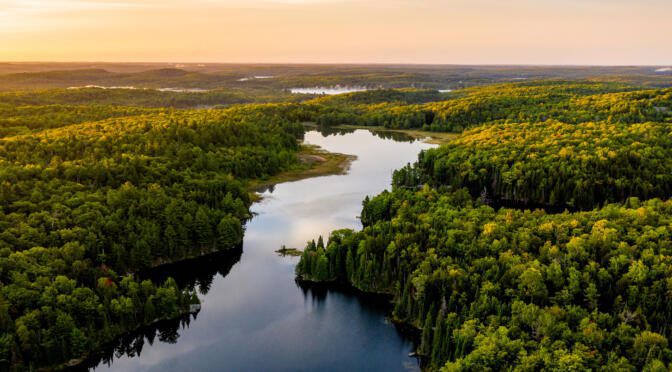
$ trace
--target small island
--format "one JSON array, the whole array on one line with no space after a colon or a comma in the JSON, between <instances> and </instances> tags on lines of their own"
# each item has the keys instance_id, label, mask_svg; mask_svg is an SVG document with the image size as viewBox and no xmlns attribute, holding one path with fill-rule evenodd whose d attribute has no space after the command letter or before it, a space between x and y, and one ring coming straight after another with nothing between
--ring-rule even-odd
<instances>
[{"instance_id":1,"label":"small island","mask_svg":"<svg viewBox=\"0 0 672 372\"><path fill-rule=\"evenodd\" d=\"M290 256L297 257L302 255L303 251L296 248L288 248L284 245L279 249L274 252L278 253L281 256Z\"/></svg>"}]
</instances>

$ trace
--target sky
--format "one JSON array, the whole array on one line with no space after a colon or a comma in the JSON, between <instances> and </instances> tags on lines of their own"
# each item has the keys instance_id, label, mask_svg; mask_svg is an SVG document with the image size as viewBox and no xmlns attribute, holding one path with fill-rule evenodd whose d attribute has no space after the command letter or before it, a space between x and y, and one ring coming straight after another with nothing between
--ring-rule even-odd
<instances>
[{"instance_id":1,"label":"sky","mask_svg":"<svg viewBox=\"0 0 672 372\"><path fill-rule=\"evenodd\" d=\"M439 64L662 65L672 65L672 0L0 0L0 61L215 62L300 63L416 63Z\"/></svg>"}]
</instances>

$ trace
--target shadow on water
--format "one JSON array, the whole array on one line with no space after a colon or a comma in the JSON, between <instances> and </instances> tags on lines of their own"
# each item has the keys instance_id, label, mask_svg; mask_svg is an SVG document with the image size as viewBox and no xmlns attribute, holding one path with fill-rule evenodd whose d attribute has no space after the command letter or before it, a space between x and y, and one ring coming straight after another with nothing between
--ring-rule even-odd
<instances>
[{"instance_id":1,"label":"shadow on water","mask_svg":"<svg viewBox=\"0 0 672 372\"><path fill-rule=\"evenodd\" d=\"M404 323L397 323L392 320L393 300L391 295L364 292L345 283L339 282L320 283L308 282L297 279L295 281L298 288L302 291L305 302L310 303L318 309L325 306L329 296L343 296L356 299L358 303L364 311L369 311L378 314L385 314L385 319L394 325L398 335L402 339L411 341L414 351L419 345L421 334L419 330Z\"/></svg>"},{"instance_id":2,"label":"shadow on water","mask_svg":"<svg viewBox=\"0 0 672 372\"><path fill-rule=\"evenodd\" d=\"M174 263L164 265L138 273L140 280L149 279L156 283L161 283L169 278L173 278L181 289L197 290L201 295L206 295L210 290L212 283L216 276L226 277L234 266L240 261L242 253L242 246L232 249ZM104 365L110 366L114 360L123 357L139 357L145 345L150 346L157 342L176 344L180 336L180 331L189 328L191 322L197 320L198 313L184 315L176 319L162 320L150 325L144 326L133 332L121 336L109 343L90 355L77 369L85 370Z\"/></svg>"},{"instance_id":3,"label":"shadow on water","mask_svg":"<svg viewBox=\"0 0 672 372\"><path fill-rule=\"evenodd\" d=\"M366 130L376 137L386 140L391 140L397 142L402 142L413 143L421 140L402 132L389 130L382 127L371 127L371 129L361 128L355 128L324 126L319 126L314 129L325 137L341 135L341 136L354 133L357 130Z\"/></svg>"},{"instance_id":4,"label":"shadow on water","mask_svg":"<svg viewBox=\"0 0 672 372\"><path fill-rule=\"evenodd\" d=\"M299 280L295 280L297 287L301 289L305 300L313 303L317 305L324 303L329 295L343 295L356 298L362 306L368 309L379 311L389 315L392 310L391 296L383 294L365 293L351 286L340 283L321 283L307 282Z\"/></svg>"},{"instance_id":5,"label":"shadow on water","mask_svg":"<svg viewBox=\"0 0 672 372\"><path fill-rule=\"evenodd\" d=\"M104 365L110 366L115 360L124 356L131 357L138 357L142 354L143 348L151 346L157 342L173 344L177 343L180 336L180 331L188 328L192 320L196 321L197 317L197 313L185 315L176 319L167 320L163 320L149 326L142 327L136 331L120 337L101 348L89 356L86 361L76 368L80 370L94 369Z\"/></svg>"},{"instance_id":6,"label":"shadow on water","mask_svg":"<svg viewBox=\"0 0 672 372\"><path fill-rule=\"evenodd\" d=\"M202 294L207 294L214 279L217 274L226 277L234 265L239 262L242 254L242 245L231 249L202 256L187 260L164 265L142 272L138 274L141 280L149 279L156 283L161 283L169 278L173 278L181 289L186 289L197 290Z\"/></svg>"},{"instance_id":7,"label":"shadow on water","mask_svg":"<svg viewBox=\"0 0 672 372\"><path fill-rule=\"evenodd\" d=\"M192 321L197 321L198 313L192 313L173 319L160 321L119 337L93 353L80 365L75 369L83 370L112 365L116 359L123 357L140 357L144 348L159 343L175 344L179 341L181 331L188 329ZM213 281L218 274L225 278L234 266L240 261L242 249L238 248L230 250L152 269L139 274L142 279L150 279L160 282L170 277L176 280L179 287L198 290L203 296L207 294ZM362 312L376 314L386 314L386 321L393 323L389 318L393 309L390 295L365 293L348 285L337 283L322 284L296 281L296 285L302 292L305 303L310 303L317 311L326 308L328 296L355 298ZM411 342L414 350L418 345L420 335L417 329L401 324L394 323L398 337Z\"/></svg>"}]
</instances>

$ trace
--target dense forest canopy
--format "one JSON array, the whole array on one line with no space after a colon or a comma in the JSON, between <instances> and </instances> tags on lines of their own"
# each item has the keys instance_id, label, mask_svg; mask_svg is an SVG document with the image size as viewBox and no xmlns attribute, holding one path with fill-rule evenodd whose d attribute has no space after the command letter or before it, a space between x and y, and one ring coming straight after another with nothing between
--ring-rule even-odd
<instances>
[{"instance_id":1,"label":"dense forest canopy","mask_svg":"<svg viewBox=\"0 0 672 372\"><path fill-rule=\"evenodd\" d=\"M342 68L337 75L303 75L293 68L272 70L289 76L249 83L239 78L264 73L265 67L227 71L162 69L157 71L59 71L0 76L0 81L14 81L0 96L0 363L18 368L53 366L84 355L118 335L154 321L180 316L199 300L192 287L179 287L174 280L139 280L137 273L149 268L240 246L251 202L248 185L296 166L305 123L348 124L461 133L444 147L422 153L417 162L394 173L394 190L364 202L362 232L336 231L327 242L310 243L297 269L303 280L347 282L363 290L393 294L396 317L424 329L421 350L431 368L468 369L598 367L604 365L637 369L670 363L667 296L667 243L669 236L670 154L672 91L626 85L622 79L579 81L548 80L477 86L509 79L510 70L477 70L462 85L471 87L450 92L437 91L460 77L438 70ZM364 82L377 89L330 97L294 96L285 90L290 87ZM585 211L558 214L487 207L487 203L506 201ZM120 79L149 89L64 88L71 84L107 83ZM210 82L207 91L158 90L166 85L200 88L201 78ZM414 79L432 83L408 89ZM490 352L503 353L501 357L488 357Z\"/></svg>"},{"instance_id":2,"label":"dense forest canopy","mask_svg":"<svg viewBox=\"0 0 672 372\"><path fill-rule=\"evenodd\" d=\"M309 244L297 269L304 279L320 281L343 280L364 291L390 293L395 296L395 317L411 323L423 331L419 352L427 357L432 369L478 371L489 370L638 370L666 365L672 361L672 353L668 346L670 319L672 315L670 249L672 202L655 199L644 202L632 197L623 205L611 205L589 212L549 214L542 211L495 209L473 201L465 189L451 193L426 187L419 191L399 189L365 201L362 213L363 231L342 230L333 232L326 245L320 242Z\"/></svg>"},{"instance_id":3,"label":"dense forest canopy","mask_svg":"<svg viewBox=\"0 0 672 372\"><path fill-rule=\"evenodd\" d=\"M14 105L6 103L0 103L0 137L4 137L30 133L53 128L57 128L79 123L96 121L116 117L133 116L160 111L150 109L135 107L92 104L84 104L68 105L62 104L30 105Z\"/></svg>"},{"instance_id":4,"label":"dense forest canopy","mask_svg":"<svg viewBox=\"0 0 672 372\"><path fill-rule=\"evenodd\" d=\"M162 318L171 318L184 313L190 304L198 301L194 293L180 290L170 278L165 283L139 282L131 274L141 269L238 246L242 240L242 223L250 217L248 210L250 203L245 181L278 173L294 164L303 128L299 124L260 113L254 115L255 107L240 109L161 112L115 118L116 111L112 111L109 119L71 125L0 139L0 324L0 359L35 366L57 364L82 355L119 334ZM84 120L93 112L83 110L80 118L75 111L66 110L67 116Z\"/></svg>"},{"instance_id":5,"label":"dense forest canopy","mask_svg":"<svg viewBox=\"0 0 672 372\"><path fill-rule=\"evenodd\" d=\"M428 369L453 371L514 370L668 370L672 362L670 339L672 271L670 245L672 215L670 154L672 135L672 92L668 89L639 89L621 84L588 82L525 83L473 88L455 92L445 101L403 105L385 104L349 106L350 113L363 125L455 131L462 133L446 145L420 153L418 161L394 172L392 191L365 200L361 214L362 231L335 230L328 239L309 242L297 267L297 277L306 282L343 282L364 291L391 294L394 304L393 318L419 328L422 337L418 350Z\"/></svg>"},{"instance_id":6,"label":"dense forest canopy","mask_svg":"<svg viewBox=\"0 0 672 372\"><path fill-rule=\"evenodd\" d=\"M164 107L181 108L210 108L216 106L225 106L234 104L291 101L301 98L281 91L276 92L252 90L219 89L202 91L177 90L167 91L152 89L140 89L120 88L108 89L100 87L83 87L75 89L53 89L4 92L0 93L0 102L17 106L50 105L54 104L69 105L93 105L134 106L160 108Z\"/></svg>"},{"instance_id":7,"label":"dense forest canopy","mask_svg":"<svg viewBox=\"0 0 672 372\"><path fill-rule=\"evenodd\" d=\"M525 204L556 205L588 209L610 202L621 202L632 195L645 199L655 197L669 197L672 193L672 126L666 123L616 124L606 122L571 124L552 121L541 123L525 123L495 124L472 129L445 146L422 153L415 168L404 168L395 175L397 185L413 186L426 182L434 186L467 187L473 196L482 196L502 201L513 201Z\"/></svg>"},{"instance_id":8,"label":"dense forest canopy","mask_svg":"<svg viewBox=\"0 0 672 372\"><path fill-rule=\"evenodd\" d=\"M314 100L325 108L314 120L323 125L354 124L369 126L381 126L393 129L408 129L415 128L434 131L460 132L466 128L487 124L519 122L542 122L552 119L569 123L580 123L588 121L604 121L612 123L639 123L649 121L672 122L672 89L638 90L631 86L612 83L549 81L509 84L471 88L440 95L443 99L430 99L430 93L409 92L405 101L397 92L389 95L390 99L384 100L370 92L354 93L340 97ZM422 103L423 99L430 102Z\"/></svg>"}]
</instances>

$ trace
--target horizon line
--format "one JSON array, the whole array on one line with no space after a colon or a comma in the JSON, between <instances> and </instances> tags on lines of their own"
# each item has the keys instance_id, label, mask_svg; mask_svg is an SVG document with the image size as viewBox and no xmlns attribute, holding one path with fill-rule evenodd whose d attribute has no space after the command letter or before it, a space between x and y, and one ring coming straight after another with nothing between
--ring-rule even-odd
<instances>
[{"instance_id":1,"label":"horizon line","mask_svg":"<svg viewBox=\"0 0 672 372\"><path fill-rule=\"evenodd\" d=\"M213 65L265 65L288 66L294 65L337 66L343 65L360 66L446 66L461 67L465 66L474 67L667 67L672 66L672 63L664 65L654 64L574 64L524 63L432 63L424 62L420 63L404 62L218 62L196 61L191 62L177 61L116 61L94 60L51 61L47 60L24 61L0 60L0 64L82 64L87 63L110 64L173 64L204 65L208 64Z\"/></svg>"}]
</instances>

